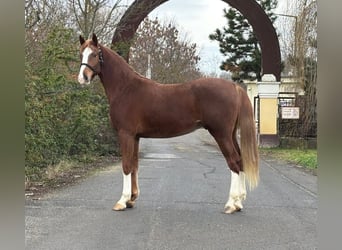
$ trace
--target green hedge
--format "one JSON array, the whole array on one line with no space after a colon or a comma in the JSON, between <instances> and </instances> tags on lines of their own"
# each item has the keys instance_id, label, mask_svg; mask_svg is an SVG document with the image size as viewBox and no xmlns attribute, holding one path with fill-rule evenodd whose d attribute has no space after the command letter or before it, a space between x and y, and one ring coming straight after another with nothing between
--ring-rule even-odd
<instances>
[{"instance_id":1,"label":"green hedge","mask_svg":"<svg viewBox=\"0 0 342 250\"><path fill-rule=\"evenodd\" d=\"M99 82L94 82L92 86L84 88L80 87L76 79L79 61L75 39L73 39L71 31L57 29L52 31L45 41L41 41L42 52L40 61L33 63L26 61L25 84L25 174L32 177L38 172L49 166L53 166L64 160L76 160L85 161L101 155L117 154L117 146L115 134L110 125L108 113L108 101Z\"/></svg>"}]
</instances>

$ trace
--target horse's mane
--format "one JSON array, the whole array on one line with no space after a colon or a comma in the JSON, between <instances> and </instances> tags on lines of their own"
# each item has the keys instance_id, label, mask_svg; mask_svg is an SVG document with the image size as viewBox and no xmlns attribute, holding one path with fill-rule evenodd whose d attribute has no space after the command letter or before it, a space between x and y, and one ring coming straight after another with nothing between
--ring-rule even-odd
<instances>
[{"instance_id":1,"label":"horse's mane","mask_svg":"<svg viewBox=\"0 0 342 250\"><path fill-rule=\"evenodd\" d=\"M115 51L109 48L108 47L101 44L99 44L99 45L102 50L106 50L109 54L113 55L115 59L119 61L120 64L126 65L127 68L138 76L139 78L151 80L152 79L150 79L136 71L129 63L127 63L125 59ZM105 61L104 63L106 63Z\"/></svg>"}]
</instances>

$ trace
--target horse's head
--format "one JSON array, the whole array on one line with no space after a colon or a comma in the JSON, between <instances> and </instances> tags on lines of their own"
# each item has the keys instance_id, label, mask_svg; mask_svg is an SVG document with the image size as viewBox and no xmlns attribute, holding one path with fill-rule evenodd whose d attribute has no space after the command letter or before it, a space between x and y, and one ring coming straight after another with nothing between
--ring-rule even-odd
<instances>
[{"instance_id":1,"label":"horse's head","mask_svg":"<svg viewBox=\"0 0 342 250\"><path fill-rule=\"evenodd\" d=\"M100 74L101 70L101 66L103 62L103 57L97 38L95 34L93 34L92 39L87 40L87 41L80 35L79 40L80 38L80 45L81 43L80 52L81 62L80 69L78 77L78 80L80 84L90 84L90 82L96 75Z\"/></svg>"}]
</instances>

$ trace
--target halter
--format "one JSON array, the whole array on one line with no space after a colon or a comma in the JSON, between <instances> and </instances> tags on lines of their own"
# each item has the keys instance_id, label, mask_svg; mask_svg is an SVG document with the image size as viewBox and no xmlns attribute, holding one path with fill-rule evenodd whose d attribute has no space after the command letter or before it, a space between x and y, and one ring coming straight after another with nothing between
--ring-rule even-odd
<instances>
[{"instance_id":1,"label":"halter","mask_svg":"<svg viewBox=\"0 0 342 250\"><path fill-rule=\"evenodd\" d=\"M82 63L81 62L80 67L83 65L87 67L91 70L92 70L95 75L97 75L101 72L97 72L95 68L87 63ZM98 48L99 60L100 66L102 66L104 62L103 58L103 54L101 49L98 45Z\"/></svg>"}]
</instances>

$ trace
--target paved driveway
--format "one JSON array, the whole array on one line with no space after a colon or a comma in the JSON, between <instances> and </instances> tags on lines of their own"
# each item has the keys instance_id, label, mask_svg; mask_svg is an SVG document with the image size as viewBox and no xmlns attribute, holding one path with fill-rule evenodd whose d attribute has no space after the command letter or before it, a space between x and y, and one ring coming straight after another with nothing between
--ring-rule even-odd
<instances>
[{"instance_id":1,"label":"paved driveway","mask_svg":"<svg viewBox=\"0 0 342 250\"><path fill-rule=\"evenodd\" d=\"M26 249L64 249L68 250L105 249L247 249L316 249L318 245L317 240L317 177L284 163L262 158L260 173L261 181L257 189L248 194L243 211L230 215L222 214L224 205L227 200L230 177L224 160L205 130L199 130L194 133L182 137L167 139L142 140L140 160L140 184L141 194L135 208L120 212L115 212L110 209L120 197L122 189L122 176L120 166L113 166L90 177L75 185L61 189L46 195L40 200L26 200L25 213Z\"/></svg>"}]
</instances>

